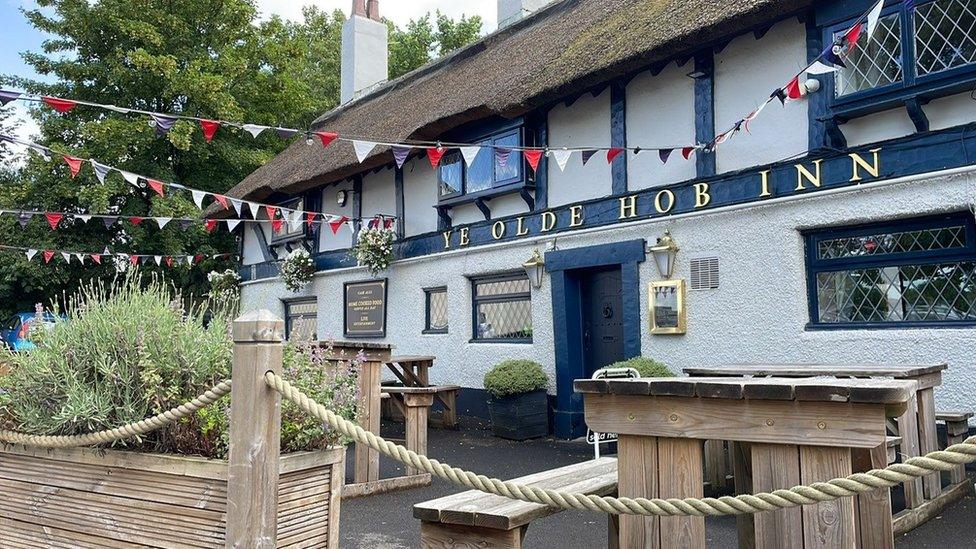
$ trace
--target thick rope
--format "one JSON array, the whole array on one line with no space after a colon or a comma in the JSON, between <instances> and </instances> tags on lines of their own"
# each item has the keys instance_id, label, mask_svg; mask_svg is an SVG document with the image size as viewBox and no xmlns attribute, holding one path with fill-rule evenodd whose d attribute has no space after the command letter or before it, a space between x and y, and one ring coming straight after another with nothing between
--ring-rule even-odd
<instances>
[{"instance_id":1,"label":"thick rope","mask_svg":"<svg viewBox=\"0 0 976 549\"><path fill-rule=\"evenodd\" d=\"M78 435L49 436L45 435L35 435L0 429L0 442L47 448L62 448L91 446L139 436L166 426L194 413L201 408L211 404L230 392L231 388L231 380L225 380L194 399L177 407L143 420L112 429Z\"/></svg>"},{"instance_id":2,"label":"thick rope","mask_svg":"<svg viewBox=\"0 0 976 549\"><path fill-rule=\"evenodd\" d=\"M285 398L355 442L365 444L389 457L412 467L465 487L517 500L565 509L587 510L622 515L669 516L713 516L746 514L830 501L897 485L933 472L949 470L956 466L976 461L976 436L969 438L963 443L919 457L910 458L906 462L841 478L765 493L712 498L655 499L600 496L543 489L487 477L444 464L390 442L335 414L313 400L279 376L270 371L265 374L266 383Z\"/></svg>"}]
</instances>

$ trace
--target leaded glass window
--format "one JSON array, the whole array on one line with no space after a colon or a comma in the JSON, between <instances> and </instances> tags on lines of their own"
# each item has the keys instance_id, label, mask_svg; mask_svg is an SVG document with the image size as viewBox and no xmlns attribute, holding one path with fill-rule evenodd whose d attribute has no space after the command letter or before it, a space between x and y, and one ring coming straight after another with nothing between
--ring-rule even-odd
<instances>
[{"instance_id":1,"label":"leaded glass window","mask_svg":"<svg viewBox=\"0 0 976 549\"><path fill-rule=\"evenodd\" d=\"M812 324L820 327L860 325L894 326L909 325L954 325L976 322L976 237L972 215L968 213L904 221L899 223L847 229L833 229L810 233L808 237Z\"/></svg>"},{"instance_id":2,"label":"leaded glass window","mask_svg":"<svg viewBox=\"0 0 976 549\"><path fill-rule=\"evenodd\" d=\"M914 18L916 62L917 75L924 75L950 69L971 63L976 62L976 0L936 0L931 2L918 5L915 9Z\"/></svg>"},{"instance_id":3,"label":"leaded glass window","mask_svg":"<svg viewBox=\"0 0 976 549\"><path fill-rule=\"evenodd\" d=\"M425 313L426 317L424 333L448 333L448 325L447 289L445 287L437 288L425 289Z\"/></svg>"},{"instance_id":4,"label":"leaded glass window","mask_svg":"<svg viewBox=\"0 0 976 549\"><path fill-rule=\"evenodd\" d=\"M469 165L465 162L460 152L454 150L443 158L439 167L440 198L452 198L458 195L480 193L504 186L522 182L525 176L523 157L519 148L523 146L523 129L519 127L511 127L472 141L482 147ZM496 156L495 148L510 150L509 154Z\"/></svg>"},{"instance_id":5,"label":"leaded glass window","mask_svg":"<svg viewBox=\"0 0 976 549\"><path fill-rule=\"evenodd\" d=\"M844 61L847 66L835 72L835 93L838 97L852 93L884 86L901 81L903 77L902 66L901 21L898 12L880 18L874 34L869 39L867 31L861 33L856 44L851 49ZM835 39L839 38L844 33L836 33Z\"/></svg>"},{"instance_id":6,"label":"leaded glass window","mask_svg":"<svg viewBox=\"0 0 976 549\"><path fill-rule=\"evenodd\" d=\"M532 342L531 288L529 280L524 272L504 275L473 279L473 340L485 342L497 341L502 342Z\"/></svg>"},{"instance_id":7,"label":"leaded glass window","mask_svg":"<svg viewBox=\"0 0 976 549\"><path fill-rule=\"evenodd\" d=\"M284 302L285 310L285 323L286 339L293 341L315 341L317 338L317 302L315 298L309 299L289 300Z\"/></svg>"}]
</instances>

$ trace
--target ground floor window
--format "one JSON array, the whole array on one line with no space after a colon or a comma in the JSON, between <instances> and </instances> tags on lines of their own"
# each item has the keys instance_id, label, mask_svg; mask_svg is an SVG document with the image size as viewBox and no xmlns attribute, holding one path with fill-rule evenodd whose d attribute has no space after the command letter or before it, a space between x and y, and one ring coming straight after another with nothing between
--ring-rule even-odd
<instances>
[{"instance_id":1,"label":"ground floor window","mask_svg":"<svg viewBox=\"0 0 976 549\"><path fill-rule=\"evenodd\" d=\"M523 272L472 278L473 311L473 341L484 342L507 342L532 343L531 287L527 275Z\"/></svg>"},{"instance_id":2,"label":"ground floor window","mask_svg":"<svg viewBox=\"0 0 976 549\"><path fill-rule=\"evenodd\" d=\"M291 340L317 340L317 302L315 298L310 299L288 300L284 302L285 310L285 323L286 339Z\"/></svg>"},{"instance_id":3,"label":"ground floor window","mask_svg":"<svg viewBox=\"0 0 976 549\"><path fill-rule=\"evenodd\" d=\"M922 326L926 327L976 325L976 232L972 213L965 212L878 224L810 231L806 235L810 316L812 327L889 327Z\"/></svg>"},{"instance_id":4,"label":"ground floor window","mask_svg":"<svg viewBox=\"0 0 976 549\"><path fill-rule=\"evenodd\" d=\"M447 287L425 289L425 328L423 333L428 334L439 334L448 333L447 292Z\"/></svg>"}]
</instances>

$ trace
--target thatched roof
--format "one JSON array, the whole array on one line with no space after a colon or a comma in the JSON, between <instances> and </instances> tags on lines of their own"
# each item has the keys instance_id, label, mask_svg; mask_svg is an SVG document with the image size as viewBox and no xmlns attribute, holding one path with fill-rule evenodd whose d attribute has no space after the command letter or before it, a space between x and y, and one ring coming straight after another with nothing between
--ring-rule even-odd
<instances>
[{"instance_id":1,"label":"thatched roof","mask_svg":"<svg viewBox=\"0 0 976 549\"><path fill-rule=\"evenodd\" d=\"M466 123L494 115L514 117L654 64L687 55L704 46L720 42L811 5L812 0L560 0L525 19L488 36L448 56L379 87L366 96L326 113L315 121L315 128L336 132L341 135L382 140L436 140L441 133ZM275 193L293 194L392 162L390 150L377 148L372 156L360 165L350 143L338 142L325 149L298 140L231 190L229 195L259 201Z\"/></svg>"}]
</instances>

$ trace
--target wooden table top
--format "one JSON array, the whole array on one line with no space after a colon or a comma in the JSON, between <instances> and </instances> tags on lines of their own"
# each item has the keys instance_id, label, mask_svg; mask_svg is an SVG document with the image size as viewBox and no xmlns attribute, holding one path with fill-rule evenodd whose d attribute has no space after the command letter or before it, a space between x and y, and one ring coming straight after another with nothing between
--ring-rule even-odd
<instances>
[{"instance_id":1,"label":"wooden table top","mask_svg":"<svg viewBox=\"0 0 976 549\"><path fill-rule=\"evenodd\" d=\"M904 365L874 364L844 364L838 365L816 364L769 364L747 365L725 365L702 367L683 368L685 374L693 376L761 376L791 377L835 376L908 378L921 376L927 374L941 372L947 369L947 364L942 364Z\"/></svg>"},{"instance_id":2,"label":"wooden table top","mask_svg":"<svg viewBox=\"0 0 976 549\"><path fill-rule=\"evenodd\" d=\"M574 382L575 391L584 394L605 394L643 396L691 397L740 400L763 400L841 402L888 404L904 404L915 394L917 382L910 380L873 379L801 378L782 378L776 377L758 378L702 377L685 378L656 378L595 380L581 379Z\"/></svg>"},{"instance_id":3,"label":"wooden table top","mask_svg":"<svg viewBox=\"0 0 976 549\"><path fill-rule=\"evenodd\" d=\"M403 356L394 356L389 359L389 363L416 362L433 362L437 358L433 356L419 356L405 355Z\"/></svg>"}]
</instances>

